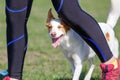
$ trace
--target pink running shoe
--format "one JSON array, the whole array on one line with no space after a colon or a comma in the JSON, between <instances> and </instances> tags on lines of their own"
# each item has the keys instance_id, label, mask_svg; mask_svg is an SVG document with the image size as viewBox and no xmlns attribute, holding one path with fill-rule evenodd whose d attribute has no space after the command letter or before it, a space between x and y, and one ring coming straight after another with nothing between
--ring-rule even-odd
<instances>
[{"instance_id":1,"label":"pink running shoe","mask_svg":"<svg viewBox=\"0 0 120 80\"><path fill-rule=\"evenodd\" d=\"M7 76L2 80L10 80L10 78L11 77Z\"/></svg>"},{"instance_id":2,"label":"pink running shoe","mask_svg":"<svg viewBox=\"0 0 120 80\"><path fill-rule=\"evenodd\" d=\"M120 80L120 62L117 58L118 66L118 68L114 69L114 65L112 64L110 64L106 65L102 63L101 65L100 63L100 66L102 70L102 80Z\"/></svg>"}]
</instances>

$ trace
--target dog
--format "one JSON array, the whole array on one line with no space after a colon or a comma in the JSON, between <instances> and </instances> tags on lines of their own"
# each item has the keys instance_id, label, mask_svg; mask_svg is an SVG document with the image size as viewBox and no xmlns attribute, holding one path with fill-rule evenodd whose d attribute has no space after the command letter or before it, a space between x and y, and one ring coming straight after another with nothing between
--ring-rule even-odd
<instances>
[{"instance_id":1,"label":"dog","mask_svg":"<svg viewBox=\"0 0 120 80\"><path fill-rule=\"evenodd\" d=\"M46 27L47 25L49 35L52 41L52 46L55 48L60 47L61 50L70 63L73 75L72 80L79 80L80 75L82 71L83 63L84 61L88 60L89 63L90 61L90 67L84 79L85 80L90 80L92 73L95 67L94 62L93 64L93 59L96 54L95 53L85 41L72 29L59 18L60 19L56 19L53 15L51 9L48 12L48 18L47 16ZM105 37L111 50L114 54L115 57L118 57L118 41L116 37L115 38L115 33L113 29L114 27L115 26L111 27L109 24L103 23L102 22L98 24L100 25L102 31L103 31Z\"/></svg>"}]
</instances>

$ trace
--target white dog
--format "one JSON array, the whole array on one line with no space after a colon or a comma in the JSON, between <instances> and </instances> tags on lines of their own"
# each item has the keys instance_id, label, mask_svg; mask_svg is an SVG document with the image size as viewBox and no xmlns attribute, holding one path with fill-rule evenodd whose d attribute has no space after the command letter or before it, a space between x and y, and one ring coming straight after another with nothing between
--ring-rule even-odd
<instances>
[{"instance_id":1,"label":"white dog","mask_svg":"<svg viewBox=\"0 0 120 80\"><path fill-rule=\"evenodd\" d=\"M88 72L84 79L85 80L90 80L92 73L94 69L93 58L95 55L94 51L93 51L85 41L74 31L60 19L55 19L51 11L51 8L48 13L48 17L47 19L46 26L47 26L50 37L52 39L52 43L53 47L60 47L62 51L70 63L71 65L73 76L72 80L79 80L79 77L82 71L83 63L86 59L87 60L90 62L90 67ZM115 25L113 26L109 26L111 25L104 23L99 23L100 26L102 30L109 45L112 52L116 54L114 54L117 58L118 56L118 41L116 37L115 36L114 30L113 29ZM114 18L113 23L110 23L111 24L116 24L117 20L117 18ZM110 19L112 18L107 19L109 24L109 20Z\"/></svg>"}]
</instances>

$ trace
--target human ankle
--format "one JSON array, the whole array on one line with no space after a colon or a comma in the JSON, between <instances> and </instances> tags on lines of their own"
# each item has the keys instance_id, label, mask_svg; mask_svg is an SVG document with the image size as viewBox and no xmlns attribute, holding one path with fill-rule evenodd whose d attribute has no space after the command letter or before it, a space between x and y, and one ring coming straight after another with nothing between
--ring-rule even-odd
<instances>
[{"instance_id":1,"label":"human ankle","mask_svg":"<svg viewBox=\"0 0 120 80\"><path fill-rule=\"evenodd\" d=\"M9 79L12 80L17 80L19 79L11 78Z\"/></svg>"},{"instance_id":2,"label":"human ankle","mask_svg":"<svg viewBox=\"0 0 120 80\"><path fill-rule=\"evenodd\" d=\"M118 67L117 59L114 57L111 58L111 59L104 63L105 65L109 64L113 64L114 65L114 69Z\"/></svg>"},{"instance_id":3,"label":"human ankle","mask_svg":"<svg viewBox=\"0 0 120 80\"><path fill-rule=\"evenodd\" d=\"M115 62L113 61L117 59L114 57L112 57L112 58L105 62L103 63L107 65L107 64L111 64L113 62Z\"/></svg>"}]
</instances>

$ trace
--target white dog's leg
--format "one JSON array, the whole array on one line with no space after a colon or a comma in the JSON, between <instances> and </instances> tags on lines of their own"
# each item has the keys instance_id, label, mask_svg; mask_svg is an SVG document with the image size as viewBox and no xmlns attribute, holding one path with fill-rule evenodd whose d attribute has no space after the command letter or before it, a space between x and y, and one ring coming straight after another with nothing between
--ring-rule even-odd
<instances>
[{"instance_id":1,"label":"white dog's leg","mask_svg":"<svg viewBox=\"0 0 120 80\"><path fill-rule=\"evenodd\" d=\"M82 62L79 56L77 55L79 54L73 54L72 56L74 63L75 69L74 73L73 78L72 80L79 80L80 75L82 71L82 65L84 65L80 62Z\"/></svg>"},{"instance_id":2,"label":"white dog's leg","mask_svg":"<svg viewBox=\"0 0 120 80\"><path fill-rule=\"evenodd\" d=\"M94 62L93 64L93 59L91 59L93 58L89 59L90 65L89 71L87 73L84 79L85 80L90 80L91 78L92 73L95 67Z\"/></svg>"},{"instance_id":3,"label":"white dog's leg","mask_svg":"<svg viewBox=\"0 0 120 80\"><path fill-rule=\"evenodd\" d=\"M82 64L77 64L75 68L74 75L73 74L73 79L71 80L79 80L80 75L82 71Z\"/></svg>"}]
</instances>

